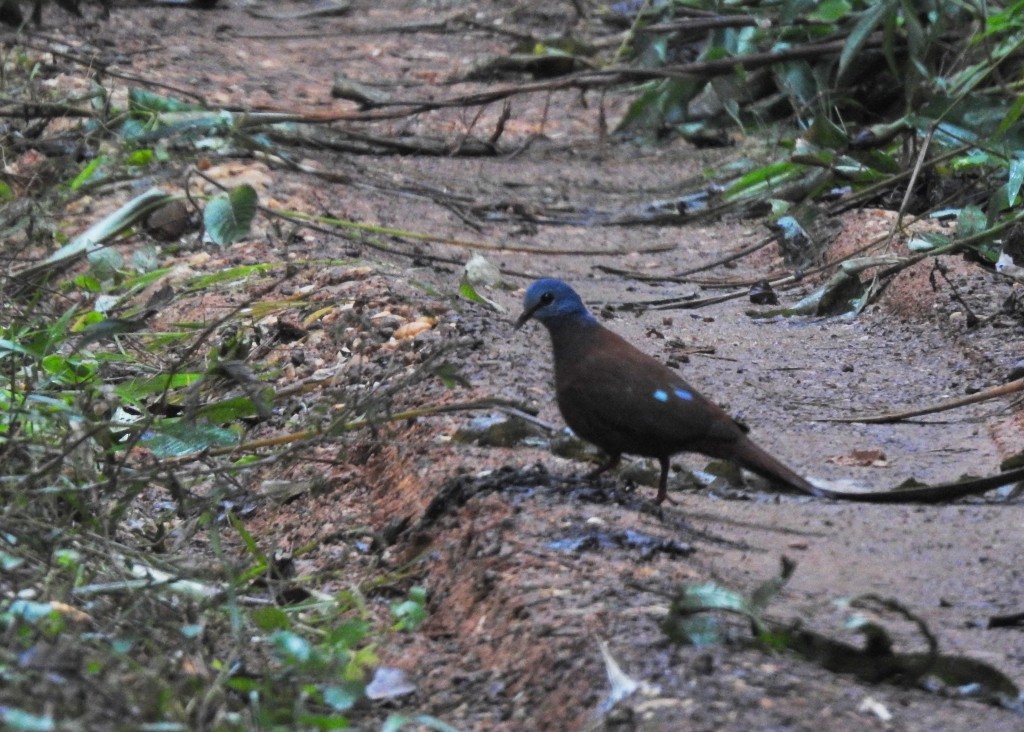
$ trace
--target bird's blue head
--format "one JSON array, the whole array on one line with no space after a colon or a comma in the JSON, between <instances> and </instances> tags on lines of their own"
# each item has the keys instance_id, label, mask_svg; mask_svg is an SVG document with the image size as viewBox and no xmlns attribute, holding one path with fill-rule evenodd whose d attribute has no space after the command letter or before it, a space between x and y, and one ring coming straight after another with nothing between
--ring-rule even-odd
<instances>
[{"instance_id":1,"label":"bird's blue head","mask_svg":"<svg viewBox=\"0 0 1024 732\"><path fill-rule=\"evenodd\" d=\"M533 317L549 328L560 322L577 324L581 323L596 322L585 306L577 293L566 283L557 279L545 278L534 281L528 288L524 297L524 310L513 328L517 330Z\"/></svg>"}]
</instances>

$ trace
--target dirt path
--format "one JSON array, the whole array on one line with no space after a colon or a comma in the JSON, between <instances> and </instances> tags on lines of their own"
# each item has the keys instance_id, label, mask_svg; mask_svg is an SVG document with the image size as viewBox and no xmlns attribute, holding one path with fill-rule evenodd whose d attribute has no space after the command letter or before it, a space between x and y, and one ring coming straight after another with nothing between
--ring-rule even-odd
<instances>
[{"instance_id":1,"label":"dirt path","mask_svg":"<svg viewBox=\"0 0 1024 732\"><path fill-rule=\"evenodd\" d=\"M391 432L360 464L326 477L334 489L281 506L264 505L250 524L269 544L289 547L330 537L349 522L383 530L409 520L383 558L397 567L410 560L431 596L425 631L381 652L389 664L407 668L420 688L403 706L432 713L465 730L544 730L600 728L598 710L609 689L598 646L603 639L626 673L651 685L611 713L624 730L1019 730L1020 718L998 708L825 672L809 662L744 646L744 625L736 625L736 643L702 649L670 647L657 626L680 582L713 580L746 591L776 572L783 554L800 565L770 614L838 635L847 615L835 602L869 592L895 598L924 617L947 651L987 661L1024 683L1024 638L1019 629L986 630L987 617L1021 611L1024 582L1020 562L1024 504L992 497L928 508L856 506L758 493L685 492L657 515L641 500L608 501L608 494L553 481L586 468L539 447L487 448L450 441L468 415L426 419ZM758 441L804 475L828 485L886 489L911 478L933 483L995 472L1001 460L1024 449L1019 413L990 403L900 425L838 424L828 418L927 403L999 383L1020 354L1021 317L1006 316L971 331L947 285L932 288L925 267L906 273L858 319L753 320L746 298L700 309L632 314L614 309L606 323L650 354L678 361L683 350L708 347L679 366L688 380L750 425ZM515 98L501 144L518 154L499 156L371 156L307 149L304 163L350 177L339 184L246 160L243 167L260 172L263 202L511 249L485 252L519 289L534 276L556 275L572 282L594 307L714 291L691 284L647 285L596 270L600 263L645 274L686 270L764 237L759 221L724 222L692 227L550 226L517 214L563 207L599 211L676 195L736 152L699 152L680 142L646 149L601 137L598 95L563 92ZM287 22L253 19L236 2L212 11L123 8L90 35L125 55L119 70L194 91L213 103L255 110L343 112L355 106L329 97L334 74L376 82L395 95L440 97L484 87L443 82L465 73L482 54L506 51L506 38L467 27L441 32L377 32L373 30L464 13L464 3L357 3L346 17ZM441 300L439 332L478 339L459 352L461 372L473 385L456 393L424 392L424 398L460 400L487 395L537 403L540 418L557 424L546 335L538 325L513 334L519 291L488 293L508 309L505 316L453 299L470 248L423 243L418 257L391 257L354 245L375 274L366 281L417 311ZM359 126L358 131L392 139L431 134L446 139L487 139L502 109L494 104L483 111L457 109ZM571 3L540 11L530 3L473 3L474 20L542 33L572 22ZM998 311L1011 288L975 265L950 261L951 279L981 315ZM287 246L240 246L226 258L298 259L348 250L353 244L313 234ZM850 214L836 248L853 247L884 231L892 220L886 212ZM785 267L774 247L708 277L752 279ZM303 558L304 568L342 567L357 554L354 544L333 538ZM596 532L620 535L628 530L667 541L649 556L631 543L575 542ZM469 492L423 525L423 512L440 490L460 476ZM912 627L888 617L881 620L910 651L923 648ZM609 93L602 104L611 124L622 114L629 97ZM790 304L819 284L814 279L780 294ZM680 455L678 464L701 469L707 461ZM578 250L576 257L537 254L553 248ZM316 272L302 272L294 286L319 282ZM858 451L873 455L873 465L854 465ZM308 352L331 354L331 336Z\"/></svg>"}]
</instances>

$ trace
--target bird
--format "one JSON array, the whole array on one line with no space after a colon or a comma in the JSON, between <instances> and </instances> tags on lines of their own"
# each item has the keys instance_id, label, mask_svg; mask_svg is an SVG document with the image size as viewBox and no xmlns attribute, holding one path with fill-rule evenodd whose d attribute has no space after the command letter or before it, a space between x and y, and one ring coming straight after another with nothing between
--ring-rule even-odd
<instances>
[{"instance_id":1,"label":"bird","mask_svg":"<svg viewBox=\"0 0 1024 732\"><path fill-rule=\"evenodd\" d=\"M557 404L565 421L575 434L602 449L608 460L586 476L590 480L617 466L625 453L658 459L661 468L656 504L666 501L670 456L682 452L693 452L731 461L774 482L813 496L827 496L829 491L819 489L756 444L747 436L748 428L698 392L677 373L599 323L570 285L560 279L542 278L531 283L525 293L523 311L513 327L516 332L533 318L547 328L552 343Z\"/></svg>"}]
</instances>

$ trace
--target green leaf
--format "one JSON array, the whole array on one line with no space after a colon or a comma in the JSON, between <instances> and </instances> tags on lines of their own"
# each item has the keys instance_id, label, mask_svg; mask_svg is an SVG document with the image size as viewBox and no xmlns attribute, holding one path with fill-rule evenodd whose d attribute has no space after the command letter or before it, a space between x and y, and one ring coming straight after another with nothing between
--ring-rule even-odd
<instances>
[{"instance_id":1,"label":"green leaf","mask_svg":"<svg viewBox=\"0 0 1024 732\"><path fill-rule=\"evenodd\" d=\"M987 228L987 219L984 212L978 206L966 206L961 209L957 219L957 226L956 237L959 239L964 239L978 234Z\"/></svg>"},{"instance_id":2,"label":"green leaf","mask_svg":"<svg viewBox=\"0 0 1024 732\"><path fill-rule=\"evenodd\" d=\"M786 160L770 164L754 170L748 173L728 186L723 194L723 198L730 199L737 197L741 194L748 197L764 192L768 192L776 190L784 184L796 179L805 172L805 167L797 163Z\"/></svg>"},{"instance_id":3,"label":"green leaf","mask_svg":"<svg viewBox=\"0 0 1024 732\"><path fill-rule=\"evenodd\" d=\"M323 691L323 701L335 711L346 711L352 707L360 698L353 690L342 686L332 686L326 687Z\"/></svg>"},{"instance_id":4,"label":"green leaf","mask_svg":"<svg viewBox=\"0 0 1024 732\"><path fill-rule=\"evenodd\" d=\"M143 149L137 150L128 155L125 160L128 165L139 166L139 167L149 165L154 159L154 154L153 149L145 148Z\"/></svg>"},{"instance_id":5,"label":"green leaf","mask_svg":"<svg viewBox=\"0 0 1024 732\"><path fill-rule=\"evenodd\" d=\"M1007 182L995 190L988 203L986 225L991 228L998 222L1001 213L1016 206L1024 175L1024 161L1020 158L1014 158L1010 162L1007 174Z\"/></svg>"},{"instance_id":6,"label":"green leaf","mask_svg":"<svg viewBox=\"0 0 1024 732\"><path fill-rule=\"evenodd\" d=\"M256 626L263 631L269 631L284 630L290 627L291 623L287 613L277 607L269 606L256 609L251 613L251 617Z\"/></svg>"},{"instance_id":7,"label":"green leaf","mask_svg":"<svg viewBox=\"0 0 1024 732\"><path fill-rule=\"evenodd\" d=\"M1005 186L1006 192L1007 205L1011 206L1017 204L1017 197L1024 182L1024 158L1016 157L1011 161L1008 172L1008 179Z\"/></svg>"},{"instance_id":8,"label":"green leaf","mask_svg":"<svg viewBox=\"0 0 1024 732\"><path fill-rule=\"evenodd\" d=\"M630 106L617 127L617 132L635 132L649 134L661 128L666 124L673 125L685 122L687 118L686 109L688 104L705 86L705 82L692 79L666 79L654 84L637 98Z\"/></svg>"},{"instance_id":9,"label":"green leaf","mask_svg":"<svg viewBox=\"0 0 1024 732\"><path fill-rule=\"evenodd\" d=\"M1017 96L997 128L997 137L1000 137L1010 129L1014 128L1024 111L1024 93Z\"/></svg>"},{"instance_id":10,"label":"green leaf","mask_svg":"<svg viewBox=\"0 0 1024 732\"><path fill-rule=\"evenodd\" d=\"M80 384L91 380L95 375L98 367L97 363L72 360L61 354L50 354L43 358L42 365L45 372L65 384Z\"/></svg>"},{"instance_id":11,"label":"green leaf","mask_svg":"<svg viewBox=\"0 0 1024 732\"><path fill-rule=\"evenodd\" d=\"M123 258L120 252L113 248L100 248L89 252L87 258L91 266L90 273L102 282L108 282L114 278L118 270L122 269L123 263Z\"/></svg>"},{"instance_id":12,"label":"green leaf","mask_svg":"<svg viewBox=\"0 0 1024 732\"><path fill-rule=\"evenodd\" d=\"M806 19L813 22L819 22L828 24L832 24L842 19L851 12L852 6L845 0L824 0L824 2L819 3L816 9L806 14Z\"/></svg>"},{"instance_id":13,"label":"green leaf","mask_svg":"<svg viewBox=\"0 0 1024 732\"><path fill-rule=\"evenodd\" d=\"M279 265L271 263L263 263L239 266L211 274L198 276L188 282L188 287L193 290L197 290L230 281L242 279L257 274L261 274L272 270Z\"/></svg>"},{"instance_id":14,"label":"green leaf","mask_svg":"<svg viewBox=\"0 0 1024 732\"><path fill-rule=\"evenodd\" d=\"M343 623L338 627L331 631L328 637L330 643L344 646L349 648L354 646L364 640L369 632L370 628L368 622L361 620L351 620Z\"/></svg>"},{"instance_id":15,"label":"green leaf","mask_svg":"<svg viewBox=\"0 0 1024 732\"><path fill-rule=\"evenodd\" d=\"M153 188L127 202L116 211L95 224L37 264L20 271L19 275L26 276L33 272L44 271L51 266L65 263L84 254L88 254L98 250L107 242L137 222L142 220L155 209L172 201L174 197L157 188Z\"/></svg>"},{"instance_id":16,"label":"green leaf","mask_svg":"<svg viewBox=\"0 0 1024 732\"><path fill-rule=\"evenodd\" d=\"M137 402L150 395L162 393L166 390L186 387L203 377L197 373L178 373L176 374L160 375L148 378L131 379L117 386L114 391L122 399L129 402Z\"/></svg>"},{"instance_id":17,"label":"green leaf","mask_svg":"<svg viewBox=\"0 0 1024 732\"><path fill-rule=\"evenodd\" d=\"M911 60L919 60L924 56L929 45L926 33L918 18L918 9L911 0L901 0L900 4L902 8L901 16L903 23L904 34L908 42ZM924 74L927 75L927 69Z\"/></svg>"},{"instance_id":18,"label":"green leaf","mask_svg":"<svg viewBox=\"0 0 1024 732\"><path fill-rule=\"evenodd\" d=\"M204 225L211 239L220 246L226 246L241 240L248 235L257 210L258 196L252 185L244 184L233 189L227 193L219 194L209 201L204 212Z\"/></svg>"},{"instance_id":19,"label":"green leaf","mask_svg":"<svg viewBox=\"0 0 1024 732\"><path fill-rule=\"evenodd\" d=\"M286 727L277 726L273 729L286 729L319 730L323 731L332 730L347 729L351 728L351 722L345 717L333 714L318 714L307 712L301 712L295 716L293 724Z\"/></svg>"},{"instance_id":20,"label":"green leaf","mask_svg":"<svg viewBox=\"0 0 1024 732\"><path fill-rule=\"evenodd\" d=\"M425 608L426 600L426 589L420 586L415 586L409 590L408 600L391 604L391 612L396 621L393 627L397 630L407 630L412 631L419 627L428 615Z\"/></svg>"},{"instance_id":21,"label":"green leaf","mask_svg":"<svg viewBox=\"0 0 1024 732\"><path fill-rule=\"evenodd\" d=\"M226 683L227 687L235 691L245 694L256 692L258 693L261 689L261 682L257 679L239 676L228 679Z\"/></svg>"},{"instance_id":22,"label":"green leaf","mask_svg":"<svg viewBox=\"0 0 1024 732\"><path fill-rule=\"evenodd\" d=\"M239 439L238 435L230 430L207 424L198 424L184 420L167 420L153 425L140 442L152 451L156 457L178 457L196 453L210 448L231 446L237 444Z\"/></svg>"},{"instance_id":23,"label":"green leaf","mask_svg":"<svg viewBox=\"0 0 1024 732\"><path fill-rule=\"evenodd\" d=\"M128 91L129 110L134 113L155 114L153 113L170 112L201 111L202 107L194 104L159 95L143 89L133 88Z\"/></svg>"},{"instance_id":24,"label":"green leaf","mask_svg":"<svg viewBox=\"0 0 1024 732\"><path fill-rule=\"evenodd\" d=\"M272 643L279 656L284 661L300 665L312 660L314 653L313 647L306 639L291 631L282 630L274 633L271 637Z\"/></svg>"},{"instance_id":25,"label":"green leaf","mask_svg":"<svg viewBox=\"0 0 1024 732\"><path fill-rule=\"evenodd\" d=\"M249 553L258 560L265 566L269 563L266 555L259 547L253 536L246 528L240 519L232 512L228 512L228 517L229 521L238 534Z\"/></svg>"},{"instance_id":26,"label":"green leaf","mask_svg":"<svg viewBox=\"0 0 1024 732\"><path fill-rule=\"evenodd\" d=\"M82 186L91 181L105 177L99 173L100 168L108 162L107 156L100 155L89 162L78 175L70 181L69 186L70 190L75 191L79 190Z\"/></svg>"},{"instance_id":27,"label":"green leaf","mask_svg":"<svg viewBox=\"0 0 1024 732\"><path fill-rule=\"evenodd\" d=\"M237 396L205 405L197 410L196 415L212 423L221 424L228 423L260 415L264 409L259 405L255 404L252 398L245 396Z\"/></svg>"},{"instance_id":28,"label":"green leaf","mask_svg":"<svg viewBox=\"0 0 1024 732\"><path fill-rule=\"evenodd\" d=\"M497 303L479 294L467 277L464 276L460 284L459 291L460 296L470 301L483 305L488 308L497 312L504 312L504 309Z\"/></svg>"},{"instance_id":29,"label":"green leaf","mask_svg":"<svg viewBox=\"0 0 1024 732\"><path fill-rule=\"evenodd\" d=\"M34 358L38 357L40 354L20 344L8 339L0 339L0 361L6 356L17 354Z\"/></svg>"},{"instance_id":30,"label":"green leaf","mask_svg":"<svg viewBox=\"0 0 1024 732\"><path fill-rule=\"evenodd\" d=\"M462 386L466 388L472 388L472 382L460 372L459 367L449 362L443 362L435 367L431 368L431 372L441 380L447 389L453 389L457 386Z\"/></svg>"},{"instance_id":31,"label":"green leaf","mask_svg":"<svg viewBox=\"0 0 1024 732\"><path fill-rule=\"evenodd\" d=\"M888 0L878 3L865 10L860 19L848 36L840 56L837 74L837 83L841 80L855 59L859 57L870 36L887 16L895 12L896 0Z\"/></svg>"},{"instance_id":32,"label":"green leaf","mask_svg":"<svg viewBox=\"0 0 1024 732\"><path fill-rule=\"evenodd\" d=\"M949 236L935 232L922 232L917 234L907 242L908 249L915 252L928 251L947 246L952 242Z\"/></svg>"}]
</instances>

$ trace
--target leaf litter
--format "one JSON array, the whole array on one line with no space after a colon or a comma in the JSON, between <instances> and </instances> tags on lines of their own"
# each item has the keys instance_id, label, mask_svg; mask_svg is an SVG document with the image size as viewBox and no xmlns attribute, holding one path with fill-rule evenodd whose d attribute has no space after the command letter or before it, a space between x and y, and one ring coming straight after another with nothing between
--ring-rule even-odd
<instances>
[{"instance_id":1,"label":"leaf litter","mask_svg":"<svg viewBox=\"0 0 1024 732\"><path fill-rule=\"evenodd\" d=\"M407 187L389 185L354 190L281 170L268 174L258 197L281 196L308 204L307 218L341 206L347 231L282 230L260 220L253 236L202 256L170 249L158 286L173 280L179 295L142 328L113 334L141 359L158 344L196 374L212 374L205 362L242 355L278 393L271 418L229 417L244 430L243 448L202 445L197 456L234 459L209 472L185 451L180 463L152 460L141 444L123 453L123 464L137 471L104 523L129 545L143 538L174 550L175 572L141 579L174 586L196 561L212 567L251 557L270 582L269 548L297 548L304 586L324 595L358 589L365 617L379 617L413 580L427 585L429 613L421 633L391 637L375 652L411 674L411 709L440 716L461 728L497 729L582 724L605 692L597 635L612 638L606 660L655 678L677 705L637 702L637 712L668 726L684 724L743 729L770 726L826 705L831 718L816 723L870 729L861 707L897 709L904 724L930 729L1005 722L1005 712L824 676L788 658L728 643L709 653L659 647L657 622L669 609L635 589L636 576L662 583L758 574L798 536L812 569L783 589L778 612L823 623L835 597L900 586L903 602L958 648L979 649L1019 669L1019 652L1006 637L984 638L972 624L980 606L1010 616L1018 592L1006 592L1005 577L1014 577L1014 506L982 501L923 510L857 508L797 500L719 501L702 492L684 495L669 520L638 509L641 498L589 501L590 493L520 487L518 499L475 487L503 466L541 461L562 475L581 467L543 451L464 445L449 440L463 416L433 406L506 397L555 422L544 343L532 336L516 342L499 316L456 298L467 248L461 220L431 198L410 200ZM607 314L614 327L657 354L649 322L717 343L713 357L695 353L689 366L706 390L766 431L805 472L831 480L853 475L874 486L911 474L939 483L960 472L991 473L994 455L1013 452L1015 417L972 414L954 425L918 425L914 433L855 426L838 434L811 423L818 416L991 384L1013 349L996 333L962 329L964 298L983 310L1008 284L993 283L969 263L953 265L951 277L965 293L959 301L933 285L912 261L894 286L862 305L857 322L752 323L724 300L707 320L664 323L662 314ZM393 159L382 180L413 179L416 191L443 190L462 180L459 196L490 195L495 181L517 191L508 220L488 219L483 240L512 241L533 231L528 246L508 246L499 264L506 273L559 274L586 282L589 298L628 301L637 285L618 278L591 278L591 264L680 272L758 236L741 222L716 222L695 230L656 226L602 233L594 217L551 222L561 197L594 207L665 186L665 170L716 162L689 149L621 149L600 138L595 114L565 94L523 100L511 122L545 120L511 161ZM580 520L675 541L692 530L699 550L692 558L658 552L639 563L627 544L567 558L544 544ZM285 503L260 505L246 519L199 530L206 505L247 499L248 487L266 479L297 481L310 489ZM281 109L317 87L307 53L264 77ZM444 114L410 123L443 141L460 128L466 145L495 115L468 120ZM466 477L460 500L415 533L402 530L428 515L440 485L453 474ZM888 465L826 465L837 444L883 452ZM132 70L188 87L180 68L151 53ZM736 268L752 282L783 265L774 250L761 250ZM145 406L157 420L179 419L169 380ZM423 366L444 359L455 365L457 393L432 380ZM280 660L315 659L297 636L278 635ZM868 230L850 217L835 247L864 245ZM251 383L248 376L210 383L225 401ZM204 120L168 131L224 135L223 122ZM500 45L484 34L441 41L460 49ZM204 666L221 654L192 649L196 678L211 678ZM189 38L199 52L222 50L212 34ZM672 283L643 284L650 298L673 296ZM626 98L602 98L602 114L625 109ZM348 709L346 692L324 692L325 703ZM494 291L494 302L515 313L516 296ZM205 70L225 82L239 61ZM126 29L103 28L129 46L139 41ZM351 179L363 179L361 165L339 156ZM948 520L974 528L949 542ZM46 475L51 461L34 461L26 477ZM227 590L259 601L254 587L229 585ZM261 31L236 14L229 17L245 34ZM571 85L541 84L534 90L555 95ZM228 649L231 632L224 626L213 645ZM788 282L803 296L820 281ZM160 23L158 10L123 10ZM269 296L295 309L258 308ZM396 50L395 38L384 32L373 41ZM415 141L401 152L439 153ZM260 451L296 441L303 450ZM397 139L383 116L381 139ZM106 353L96 342L83 343L89 354ZM367 717L384 720L387 709L376 707ZM173 512L154 512L170 495ZM902 308L918 320L894 319ZM972 577L950 570L970 564ZM1020 327L1008 312L1004 327ZM986 419L982 434L970 420Z\"/></svg>"}]
</instances>

